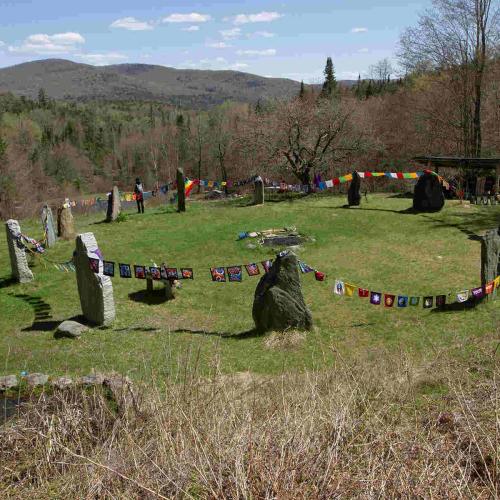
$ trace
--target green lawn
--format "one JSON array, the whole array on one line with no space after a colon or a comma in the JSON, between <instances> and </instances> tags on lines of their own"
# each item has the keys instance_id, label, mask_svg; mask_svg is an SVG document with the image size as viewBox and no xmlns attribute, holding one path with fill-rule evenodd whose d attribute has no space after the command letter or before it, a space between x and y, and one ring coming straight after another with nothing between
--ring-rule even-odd
<instances>
[{"instance_id":1,"label":"green lawn","mask_svg":"<svg viewBox=\"0 0 500 500\"><path fill-rule=\"evenodd\" d=\"M104 214L76 218L77 232L93 231L104 257L114 261L149 265L164 262L176 267L194 267L195 281L184 281L175 301L152 305L132 299L146 287L143 280L113 278L117 319L110 329L95 329L78 340L52 338L56 323L80 314L75 274L60 272L38 258L34 264L35 282L23 285L9 283L10 268L4 231L0 236L0 374L40 371L51 374L86 374L93 370L123 372L134 378L175 376L194 363L202 373L215 368L225 372L275 373L324 366L335 361L336 351L348 357L376 361L385 352L402 351L417 360L445 349L459 360L473 355L477 344L492 343L498 337L499 301L487 303L474 309L445 312L428 311L421 308L393 309L371 306L366 299L333 296L332 286L337 277L377 291L421 295L452 292L480 285L480 243L470 237L498 225L500 207L465 207L449 202L441 213L416 215L403 212L412 200L373 194L359 209L344 209L345 197L320 196L250 208L241 202L191 202L186 214L177 214L170 208L149 209L143 216L131 213L123 223L100 224ZM235 241L239 232L291 226L314 239L298 254L306 263L328 274L326 283L316 282L313 275L302 275L304 295L318 327L292 348L271 348L265 337L239 335L253 329L251 310L257 278L244 277L243 283L211 283L209 268L258 261L274 256L271 249L246 247L252 240ZM46 253L53 262L69 260L75 243L61 241ZM22 221L22 232L36 238L42 233L39 221Z\"/></svg>"}]
</instances>

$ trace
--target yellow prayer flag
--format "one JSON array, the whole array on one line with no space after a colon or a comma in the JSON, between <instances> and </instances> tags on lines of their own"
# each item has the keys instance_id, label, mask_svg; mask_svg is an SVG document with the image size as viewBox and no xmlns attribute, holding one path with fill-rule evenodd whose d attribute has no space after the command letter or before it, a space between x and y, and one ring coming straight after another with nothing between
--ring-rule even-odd
<instances>
[{"instance_id":1,"label":"yellow prayer flag","mask_svg":"<svg viewBox=\"0 0 500 500\"><path fill-rule=\"evenodd\" d=\"M354 285L348 283L344 283L345 291L345 295L349 297L352 297L357 287Z\"/></svg>"}]
</instances>

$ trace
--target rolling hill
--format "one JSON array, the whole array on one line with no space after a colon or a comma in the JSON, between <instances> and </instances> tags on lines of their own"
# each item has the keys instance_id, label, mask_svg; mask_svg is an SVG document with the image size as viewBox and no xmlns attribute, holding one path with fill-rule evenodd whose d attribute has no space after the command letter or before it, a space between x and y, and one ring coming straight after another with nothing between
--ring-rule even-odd
<instances>
[{"instance_id":1,"label":"rolling hill","mask_svg":"<svg viewBox=\"0 0 500 500\"><path fill-rule=\"evenodd\" d=\"M0 92L8 92L32 98L37 98L39 89L43 87L50 98L61 100L81 101L100 100L142 100L160 101L191 108L203 108L222 103L227 100L256 103L259 99L286 98L298 94L300 83L288 79L270 78L234 71L188 70L145 64L124 64L105 66L95 66L59 59L48 59L25 63L0 69Z\"/></svg>"}]
</instances>

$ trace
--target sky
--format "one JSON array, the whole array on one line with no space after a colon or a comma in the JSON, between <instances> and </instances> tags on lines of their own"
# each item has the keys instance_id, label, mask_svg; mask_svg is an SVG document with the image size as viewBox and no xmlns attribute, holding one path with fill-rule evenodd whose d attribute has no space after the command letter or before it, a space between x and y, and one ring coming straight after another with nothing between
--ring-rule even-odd
<instances>
[{"instance_id":1,"label":"sky","mask_svg":"<svg viewBox=\"0 0 500 500\"><path fill-rule=\"evenodd\" d=\"M313 83L320 83L327 56L332 57L337 79L352 79L369 75L369 66L386 57L397 67L396 50L400 32L406 27L414 25L420 12L430 5L431 0L412 1L392 0L329 0L251 1L221 0L217 1L169 0L0 0L0 68L38 59L60 58L96 65L127 63L143 63L190 69L232 69L269 77L280 77Z\"/></svg>"}]
</instances>

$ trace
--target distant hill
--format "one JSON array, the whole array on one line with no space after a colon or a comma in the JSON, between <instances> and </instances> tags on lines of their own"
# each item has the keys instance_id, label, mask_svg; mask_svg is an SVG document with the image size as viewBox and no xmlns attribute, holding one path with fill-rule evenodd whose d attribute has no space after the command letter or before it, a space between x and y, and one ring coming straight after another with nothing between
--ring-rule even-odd
<instances>
[{"instance_id":1,"label":"distant hill","mask_svg":"<svg viewBox=\"0 0 500 500\"><path fill-rule=\"evenodd\" d=\"M301 84L289 79L264 77L236 71L192 70L177 69L163 66L142 64L124 64L105 66L94 66L61 59L48 59L25 63L0 69L0 93L9 91L17 95L29 97L33 99L37 97L39 89L43 87L50 98L61 100L81 101L100 100L122 100L159 101L190 108L204 108L222 103L227 100L255 103L260 99L288 98L298 94ZM351 86L353 81L340 82L347 86Z\"/></svg>"},{"instance_id":2,"label":"distant hill","mask_svg":"<svg viewBox=\"0 0 500 500\"><path fill-rule=\"evenodd\" d=\"M227 100L256 103L259 99L286 98L298 94L300 83L288 79L270 78L234 71L183 70L154 65L138 64L124 64L105 66L95 66L58 59L49 59L20 64L0 70L0 92L10 91L15 94L33 98L37 97L39 89L43 87L49 97L59 100L86 101L93 100L148 100L161 101L186 107L201 108L222 103Z\"/></svg>"}]
</instances>

